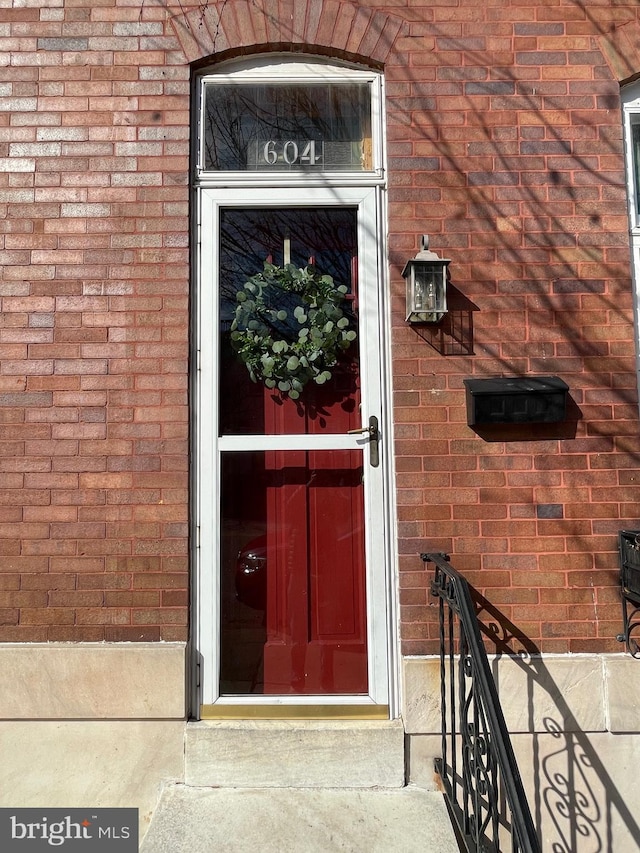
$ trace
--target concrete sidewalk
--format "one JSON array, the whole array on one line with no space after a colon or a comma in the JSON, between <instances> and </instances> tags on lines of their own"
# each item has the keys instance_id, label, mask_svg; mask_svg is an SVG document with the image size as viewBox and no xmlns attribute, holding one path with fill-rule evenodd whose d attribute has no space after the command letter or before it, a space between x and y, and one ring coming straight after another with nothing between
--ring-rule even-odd
<instances>
[{"instance_id":1,"label":"concrete sidewalk","mask_svg":"<svg viewBox=\"0 0 640 853\"><path fill-rule=\"evenodd\" d=\"M399 853L459 853L442 795L411 786L398 789L226 788L198 788L172 784L165 788L141 847L141 853L244 853L255 850L265 853Z\"/></svg>"}]
</instances>

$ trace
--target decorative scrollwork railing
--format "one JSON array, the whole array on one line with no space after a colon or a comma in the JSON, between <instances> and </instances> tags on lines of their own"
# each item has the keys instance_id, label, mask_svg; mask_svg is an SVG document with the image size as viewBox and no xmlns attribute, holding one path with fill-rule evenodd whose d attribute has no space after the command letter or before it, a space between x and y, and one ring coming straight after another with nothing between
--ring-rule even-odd
<instances>
[{"instance_id":1,"label":"decorative scrollwork railing","mask_svg":"<svg viewBox=\"0 0 640 853\"><path fill-rule=\"evenodd\" d=\"M540 853L540 847L484 646L481 639L480 629L467 581L447 563L448 557L440 553L421 554L423 561L435 563L435 574L430 591L439 598L439 615L442 757L436 760L436 769L440 776L449 808L466 850L478 853L499 853L510 850L514 853Z\"/></svg>"}]
</instances>

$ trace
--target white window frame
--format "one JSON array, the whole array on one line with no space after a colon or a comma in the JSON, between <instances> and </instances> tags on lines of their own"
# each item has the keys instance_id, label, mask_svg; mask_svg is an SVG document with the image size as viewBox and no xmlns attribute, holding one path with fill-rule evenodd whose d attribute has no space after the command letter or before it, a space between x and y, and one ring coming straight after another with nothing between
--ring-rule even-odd
<instances>
[{"instance_id":1,"label":"white window frame","mask_svg":"<svg viewBox=\"0 0 640 853\"><path fill-rule=\"evenodd\" d=\"M365 82L370 83L371 99L372 145L373 169L365 171L317 171L312 172L254 171L209 171L204 168L204 135L200 121L198 125L198 145L196 167L197 180L202 185L220 185L277 186L284 185L325 186L329 184L348 185L380 185L384 179L384 135L381 131L383 123L382 105L383 101L382 76L374 72L346 66L338 66L322 61L297 61L288 56L282 55L242 62L226 63L218 73L201 75L202 82L208 80L221 85L243 83L264 84L265 80L276 82L286 80L290 84L320 81ZM199 88L198 116L202 116L204 107L204 85Z\"/></svg>"}]
</instances>

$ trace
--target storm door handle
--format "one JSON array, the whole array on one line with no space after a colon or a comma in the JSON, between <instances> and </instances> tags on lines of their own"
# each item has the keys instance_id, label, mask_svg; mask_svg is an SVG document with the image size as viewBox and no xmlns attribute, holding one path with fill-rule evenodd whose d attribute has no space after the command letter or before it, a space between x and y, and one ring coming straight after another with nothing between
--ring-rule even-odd
<instances>
[{"instance_id":1,"label":"storm door handle","mask_svg":"<svg viewBox=\"0 0 640 853\"><path fill-rule=\"evenodd\" d=\"M369 437L369 460L372 467L379 467L379 441L380 439L379 424L377 417L372 415L369 419L369 426L348 431L348 434L361 434L368 433Z\"/></svg>"}]
</instances>

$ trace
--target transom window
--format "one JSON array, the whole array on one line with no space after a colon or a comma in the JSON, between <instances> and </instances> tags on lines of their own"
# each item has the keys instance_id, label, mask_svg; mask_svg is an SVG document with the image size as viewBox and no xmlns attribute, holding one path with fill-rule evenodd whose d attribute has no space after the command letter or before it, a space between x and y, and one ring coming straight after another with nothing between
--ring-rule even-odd
<instances>
[{"instance_id":1,"label":"transom window","mask_svg":"<svg viewBox=\"0 0 640 853\"><path fill-rule=\"evenodd\" d=\"M321 170L371 171L371 158L370 90L366 84L325 83L252 85L230 85L206 83L204 94L204 166L205 170Z\"/></svg>"},{"instance_id":2,"label":"transom window","mask_svg":"<svg viewBox=\"0 0 640 853\"><path fill-rule=\"evenodd\" d=\"M263 63L236 71L233 67L202 78L201 99L201 144L199 154L200 176L235 173L240 177L255 173L308 177L314 174L353 173L362 177L381 174L381 154L376 145L376 134L372 132L380 115L379 76L359 70L312 62L279 61L272 65Z\"/></svg>"}]
</instances>

